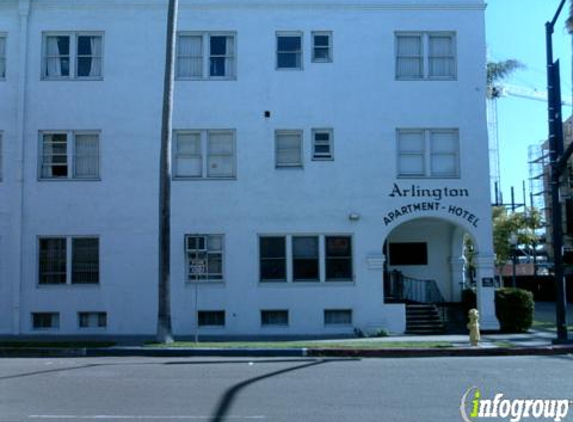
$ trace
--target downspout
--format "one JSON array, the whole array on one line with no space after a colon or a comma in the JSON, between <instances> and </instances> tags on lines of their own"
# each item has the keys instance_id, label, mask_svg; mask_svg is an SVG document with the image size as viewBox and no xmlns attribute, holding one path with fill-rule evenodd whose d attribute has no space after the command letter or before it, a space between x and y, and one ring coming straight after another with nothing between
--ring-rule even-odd
<instances>
[{"instance_id":1,"label":"downspout","mask_svg":"<svg viewBox=\"0 0 573 422\"><path fill-rule=\"evenodd\" d=\"M15 214L16 220L14 226L16 228L15 239L15 249L18 255L16 260L13 295L13 327L12 331L14 335L18 335L22 332L21 309L21 301L23 286L22 280L24 269L24 252L23 247L24 243L22 238L24 230L24 192L25 186L24 181L25 123L27 80L28 28L30 9L30 0L19 0L18 8L19 20L19 48L17 114L16 139L16 178L17 210Z\"/></svg>"}]
</instances>

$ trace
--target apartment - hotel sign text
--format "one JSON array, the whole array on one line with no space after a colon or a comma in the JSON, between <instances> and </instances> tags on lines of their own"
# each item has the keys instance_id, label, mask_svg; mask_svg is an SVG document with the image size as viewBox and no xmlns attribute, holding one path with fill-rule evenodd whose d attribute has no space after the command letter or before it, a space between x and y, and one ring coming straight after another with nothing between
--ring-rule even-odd
<instances>
[{"instance_id":1,"label":"apartment - hotel sign text","mask_svg":"<svg viewBox=\"0 0 573 422\"><path fill-rule=\"evenodd\" d=\"M390 224L404 216L419 213L430 211L441 211L465 220L473 226L478 228L479 219L475 214L465 208L455 204L442 204L443 199L452 199L466 197L470 197L468 188L452 188L448 187L436 188L424 188L418 185L413 184L406 187L394 183L393 187L388 196L394 198L421 198L426 199L420 201L402 205L387 213L384 217L384 222L386 226Z\"/></svg>"}]
</instances>

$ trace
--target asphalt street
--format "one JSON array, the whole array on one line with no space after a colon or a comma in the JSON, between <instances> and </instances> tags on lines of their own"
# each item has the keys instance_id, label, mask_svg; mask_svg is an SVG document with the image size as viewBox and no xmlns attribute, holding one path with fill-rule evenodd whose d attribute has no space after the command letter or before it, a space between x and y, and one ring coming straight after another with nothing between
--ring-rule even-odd
<instances>
[{"instance_id":1,"label":"asphalt street","mask_svg":"<svg viewBox=\"0 0 573 422\"><path fill-rule=\"evenodd\" d=\"M329 421L375 421L379 422L406 421L462 421L459 408L463 394L472 386L480 387L483 398L502 392L506 398L573 399L573 356L531 357L370 359L226 359L94 358L72 359L0 359L0 422L127 421ZM573 421L573 408L566 420Z\"/></svg>"}]
</instances>

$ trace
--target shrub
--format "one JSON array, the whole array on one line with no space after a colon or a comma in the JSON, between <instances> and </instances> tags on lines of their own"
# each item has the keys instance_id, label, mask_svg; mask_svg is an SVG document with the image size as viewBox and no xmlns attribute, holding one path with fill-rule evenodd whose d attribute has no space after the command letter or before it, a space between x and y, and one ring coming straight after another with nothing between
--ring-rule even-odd
<instances>
[{"instance_id":1,"label":"shrub","mask_svg":"<svg viewBox=\"0 0 573 422\"><path fill-rule=\"evenodd\" d=\"M531 326L533 321L534 303L532 292L517 288L503 288L496 291L495 296L495 304L496 314L503 332L517 333L526 332Z\"/></svg>"}]
</instances>

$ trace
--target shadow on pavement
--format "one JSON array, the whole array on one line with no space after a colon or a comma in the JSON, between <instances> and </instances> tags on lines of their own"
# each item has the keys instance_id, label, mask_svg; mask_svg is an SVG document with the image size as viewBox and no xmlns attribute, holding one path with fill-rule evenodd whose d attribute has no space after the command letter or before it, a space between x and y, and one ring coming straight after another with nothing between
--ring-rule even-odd
<instances>
[{"instance_id":1,"label":"shadow on pavement","mask_svg":"<svg viewBox=\"0 0 573 422\"><path fill-rule=\"evenodd\" d=\"M259 381L287 373L312 367L335 361L343 361L348 362L360 359L319 359L321 360L316 360L300 365L276 371L269 373L243 381L227 389L217 405L212 418L209 420L212 422L220 422L224 420L237 396L241 390Z\"/></svg>"}]
</instances>

